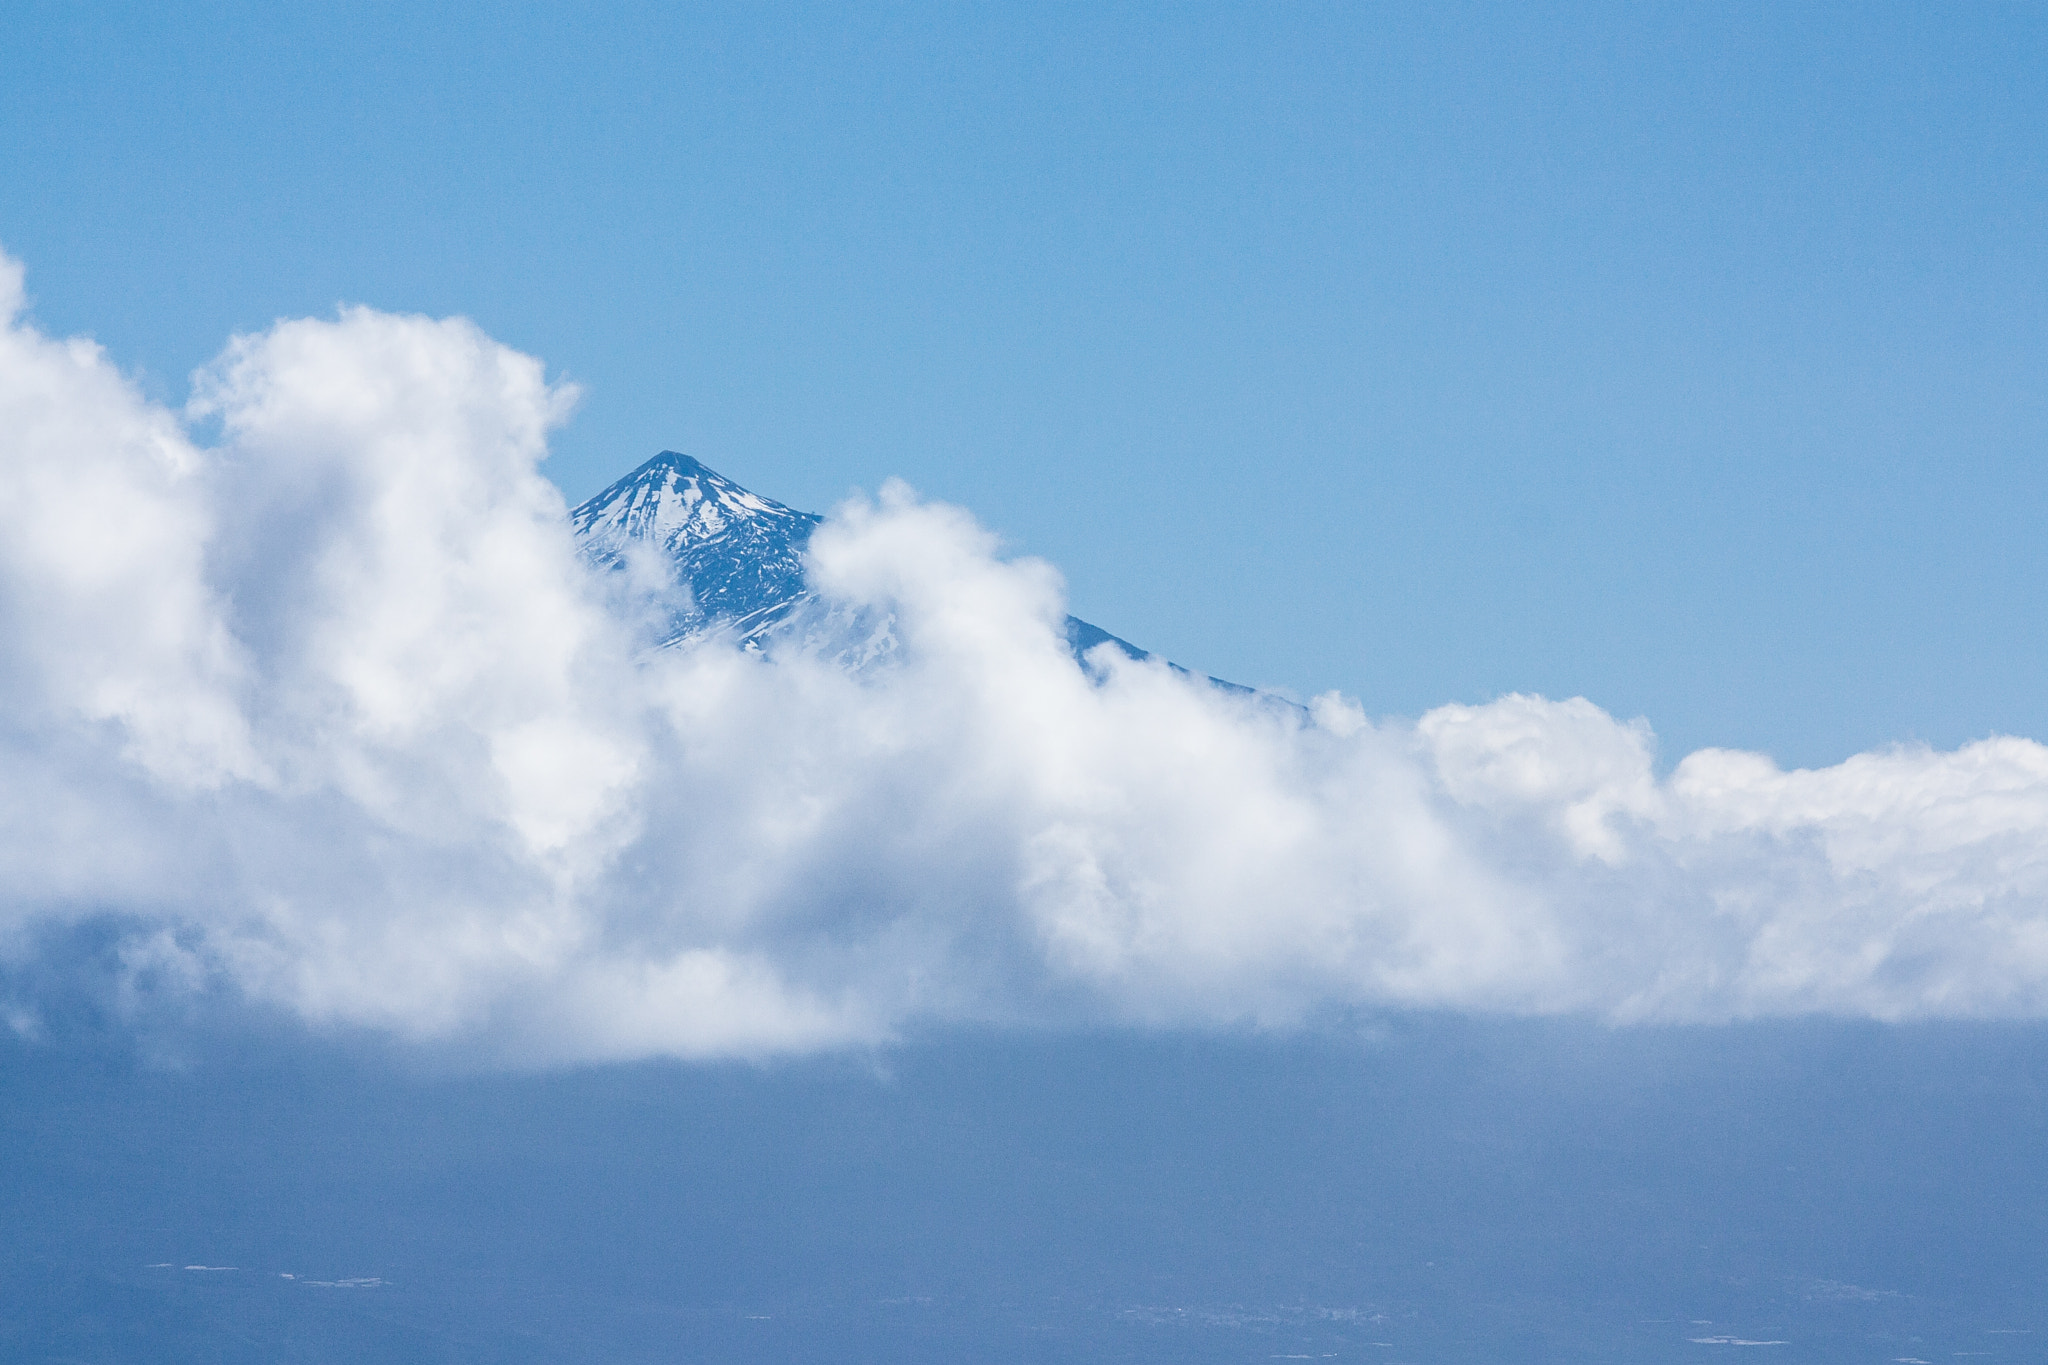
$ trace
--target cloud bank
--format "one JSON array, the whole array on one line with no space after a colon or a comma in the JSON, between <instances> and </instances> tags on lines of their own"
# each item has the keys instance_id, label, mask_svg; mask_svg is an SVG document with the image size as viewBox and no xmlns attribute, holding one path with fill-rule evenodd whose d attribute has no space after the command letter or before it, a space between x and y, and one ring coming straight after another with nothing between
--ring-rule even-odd
<instances>
[{"instance_id":1,"label":"cloud bank","mask_svg":"<svg viewBox=\"0 0 2048 1365\"><path fill-rule=\"evenodd\" d=\"M1651 732L1584 701L1518 696L1386 722L1332 693L1303 710L1223 691L1105 648L1077 667L1062 636L1062 585L1049 565L1007 558L968 514L892 487L839 508L812 543L810 582L831 612L889 624L896 648L862 671L794 637L760 657L718 643L646 650L631 610L578 559L559 494L537 469L574 395L469 323L350 310L232 340L179 413L148 401L91 342L48 338L24 318L21 267L0 257L0 952L21 963L55 927L112 925L125 978L282 1009L317 1027L361 1028L529 1060L763 1054L865 1043L929 1021L1306 1025L1352 1011L1412 1007L1698 1021L1816 1012L1890 1019L2048 1014L2048 748L2022 738L1868 753L1826 770L1784 772L1760 755L1707 749L1656 776Z\"/></svg>"}]
</instances>

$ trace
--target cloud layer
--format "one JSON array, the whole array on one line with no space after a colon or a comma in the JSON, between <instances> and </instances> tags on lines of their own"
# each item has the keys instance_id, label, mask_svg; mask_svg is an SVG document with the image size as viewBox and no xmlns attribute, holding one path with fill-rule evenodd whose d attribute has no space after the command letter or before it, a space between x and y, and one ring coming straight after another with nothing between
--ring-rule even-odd
<instances>
[{"instance_id":1,"label":"cloud layer","mask_svg":"<svg viewBox=\"0 0 2048 1365\"><path fill-rule=\"evenodd\" d=\"M1625 1020L1712 1020L1814 1011L1888 1019L2048 1014L2048 747L2004 737L1945 753L1907 746L1791 773L1754 754L1703 750L1657 778L1650 732L1587 703L1519 696L1383 723L1334 693L1303 710L1226 692L1106 649L1078 668L1062 639L1062 583L1045 563L1008 559L969 515L893 487L840 508L812 544L811 583L837 618L887 622L896 648L856 673L815 640L748 656L719 643L649 652L614 593L577 559L559 495L537 468L574 395L470 324L352 310L233 340L180 414L149 402L92 343L49 338L24 319L21 268L0 257L0 944L19 961L54 925L117 925L122 976L284 1009L315 1025L366 1028L529 1060L773 1053L874 1041L921 1020L1299 1024L1363 1008L1594 1012Z\"/></svg>"}]
</instances>

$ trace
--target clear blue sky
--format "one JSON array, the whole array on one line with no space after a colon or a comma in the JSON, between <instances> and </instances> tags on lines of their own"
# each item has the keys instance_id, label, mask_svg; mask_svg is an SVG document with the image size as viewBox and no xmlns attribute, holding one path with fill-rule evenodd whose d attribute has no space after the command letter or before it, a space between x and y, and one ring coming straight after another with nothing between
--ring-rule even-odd
<instances>
[{"instance_id":1,"label":"clear blue sky","mask_svg":"<svg viewBox=\"0 0 2048 1365\"><path fill-rule=\"evenodd\" d=\"M1382 713L1533 689L1651 718L1667 754L1718 742L1811 764L1900 738L1949 744L1997 730L2046 737L2048 9L1992 6L891 6L811 8L490 4L101 5L12 0L0 21L0 243L28 263L36 316L51 330L91 332L168 399L232 331L350 303L469 316L588 389L550 468L575 499L662 447L680 448L764 492L813 509L893 474L957 502L1068 573L1077 612L1205 671L1309 692L1339 686Z\"/></svg>"}]
</instances>

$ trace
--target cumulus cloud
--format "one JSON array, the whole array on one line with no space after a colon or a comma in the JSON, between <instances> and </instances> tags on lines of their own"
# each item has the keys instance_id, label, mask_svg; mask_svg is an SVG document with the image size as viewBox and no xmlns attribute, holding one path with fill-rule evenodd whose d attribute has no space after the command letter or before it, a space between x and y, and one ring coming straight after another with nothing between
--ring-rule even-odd
<instances>
[{"instance_id":1,"label":"cumulus cloud","mask_svg":"<svg viewBox=\"0 0 2048 1365\"><path fill-rule=\"evenodd\" d=\"M285 1010L316 1026L366 1028L529 1060L761 1054L873 1041L918 1022L1103 1020L1296 1026L1357 1009L1423 1007L1689 1021L1820 1011L1887 1019L2048 1014L2048 748L2005 737L1946 752L1903 746L1816 771L1783 772L1759 754L1704 750L1658 777L1651 731L1580 700L1517 696L1385 722L1333 693L1302 709L1227 691L1105 647L1077 666L1064 639L1062 582L1043 562L1008 559L973 517L894 486L838 509L810 547L818 622L759 655L714 640L650 651L629 607L577 557L560 497L538 468L575 395L468 323L350 310L233 339L180 414L148 401L91 342L48 338L24 318L21 269L0 257L0 949L23 961L56 927L92 924L118 936L115 973ZM856 621L891 641L855 669L832 624ZM18 1030L34 1031L30 999L6 1002Z\"/></svg>"}]
</instances>

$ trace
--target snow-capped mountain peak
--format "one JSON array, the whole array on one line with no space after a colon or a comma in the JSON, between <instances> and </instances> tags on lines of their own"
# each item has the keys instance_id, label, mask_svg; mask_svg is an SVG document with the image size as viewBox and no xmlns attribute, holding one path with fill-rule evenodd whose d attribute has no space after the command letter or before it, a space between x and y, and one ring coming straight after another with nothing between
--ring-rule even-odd
<instances>
[{"instance_id":1,"label":"snow-capped mountain peak","mask_svg":"<svg viewBox=\"0 0 2048 1365\"><path fill-rule=\"evenodd\" d=\"M594 558L622 550L631 541L650 541L673 551L723 536L744 524L780 527L801 542L820 519L749 491L684 454L666 450L576 509L572 516L577 535Z\"/></svg>"},{"instance_id":2,"label":"snow-capped mountain peak","mask_svg":"<svg viewBox=\"0 0 2048 1365\"><path fill-rule=\"evenodd\" d=\"M804 583L803 552L822 517L796 510L744 488L687 455L665 450L572 511L572 526L590 563L618 571L653 556L678 592L664 599L659 644L674 644L715 631L728 631L740 644L757 649L812 596ZM1099 644L1111 643L1132 659L1150 658L1149 653L1091 624L1069 616L1064 632L1078 659ZM849 657L868 657L888 635L886 625L869 622L865 630L874 637L844 651Z\"/></svg>"},{"instance_id":3,"label":"snow-capped mountain peak","mask_svg":"<svg viewBox=\"0 0 2048 1365\"><path fill-rule=\"evenodd\" d=\"M673 642L723 625L749 641L787 614L808 595L803 582L802 553L820 519L749 491L686 455L665 450L575 509L571 523L589 561L602 567L623 569L636 549L657 549L671 567L676 583L689 593L669 611L664 642Z\"/></svg>"}]
</instances>

